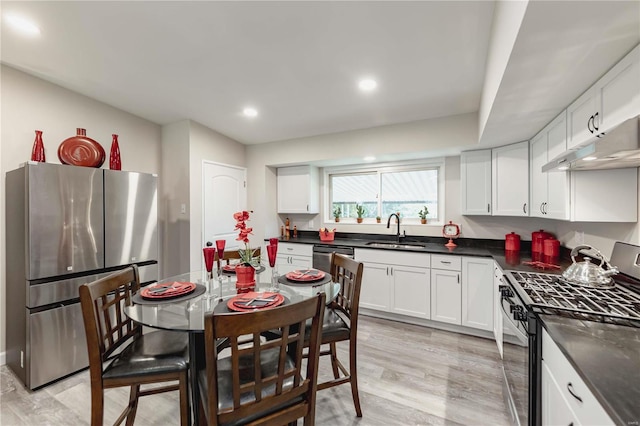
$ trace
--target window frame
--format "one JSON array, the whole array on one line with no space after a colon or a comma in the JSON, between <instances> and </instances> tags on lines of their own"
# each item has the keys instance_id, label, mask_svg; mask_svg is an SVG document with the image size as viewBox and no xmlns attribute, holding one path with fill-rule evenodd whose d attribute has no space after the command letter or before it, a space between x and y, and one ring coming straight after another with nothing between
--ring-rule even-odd
<instances>
[{"instance_id":1,"label":"window frame","mask_svg":"<svg viewBox=\"0 0 640 426\"><path fill-rule=\"evenodd\" d=\"M323 173L323 205L322 212L324 224L335 223L333 218L330 182L331 175L339 174L341 175L375 173L379 177L381 173L431 170L436 169L438 173L438 205L437 220L430 219L426 225L422 225L419 218L404 218L402 223L406 225L437 226L441 226L444 222L444 213L446 200L445 187L445 157L434 158L411 161L376 163L361 164L329 167L324 168ZM341 217L339 224L357 224L356 218ZM363 222L359 224L377 224L376 218L364 218ZM386 225L386 217L381 219L381 224Z\"/></svg>"}]
</instances>

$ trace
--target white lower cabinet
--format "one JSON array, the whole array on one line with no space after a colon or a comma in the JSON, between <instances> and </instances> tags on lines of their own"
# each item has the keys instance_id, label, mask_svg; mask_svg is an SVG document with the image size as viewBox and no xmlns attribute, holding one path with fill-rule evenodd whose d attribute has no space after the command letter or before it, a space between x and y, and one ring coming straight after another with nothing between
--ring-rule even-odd
<instances>
[{"instance_id":1,"label":"white lower cabinet","mask_svg":"<svg viewBox=\"0 0 640 426\"><path fill-rule=\"evenodd\" d=\"M430 254L383 250L355 249L355 259L363 264L363 275L360 302L360 307L422 318L430 319Z\"/></svg>"},{"instance_id":2,"label":"white lower cabinet","mask_svg":"<svg viewBox=\"0 0 640 426\"><path fill-rule=\"evenodd\" d=\"M493 259L476 257L462 257L462 325L465 326L489 331L493 331L494 301L494 273L493 269L494 263Z\"/></svg>"},{"instance_id":3,"label":"white lower cabinet","mask_svg":"<svg viewBox=\"0 0 640 426\"><path fill-rule=\"evenodd\" d=\"M280 242L278 248L278 252L276 260L276 264L279 274L282 275L294 270L307 269L312 268L313 260L313 246L308 244L296 244L284 243Z\"/></svg>"},{"instance_id":4,"label":"white lower cabinet","mask_svg":"<svg viewBox=\"0 0 640 426\"><path fill-rule=\"evenodd\" d=\"M431 320L460 325L462 320L462 308L461 299L462 295L461 270L461 256L439 255L432 255L431 284Z\"/></svg>"},{"instance_id":5,"label":"white lower cabinet","mask_svg":"<svg viewBox=\"0 0 640 426\"><path fill-rule=\"evenodd\" d=\"M493 312L493 330L494 336L501 359L503 356L503 329L502 306L502 301L501 297L500 286L504 285L503 276L503 271L496 261L494 262L493 295L493 303L494 307Z\"/></svg>"},{"instance_id":6,"label":"white lower cabinet","mask_svg":"<svg viewBox=\"0 0 640 426\"><path fill-rule=\"evenodd\" d=\"M542 394L541 411L543 425L613 425L614 423L559 348L543 328L542 333L542 372L541 376Z\"/></svg>"}]
</instances>

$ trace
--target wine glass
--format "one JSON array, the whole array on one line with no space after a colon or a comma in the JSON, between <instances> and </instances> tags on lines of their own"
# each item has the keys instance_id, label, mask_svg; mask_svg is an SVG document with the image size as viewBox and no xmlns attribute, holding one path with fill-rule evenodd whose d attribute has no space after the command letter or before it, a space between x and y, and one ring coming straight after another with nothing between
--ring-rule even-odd
<instances>
[{"instance_id":1,"label":"wine glass","mask_svg":"<svg viewBox=\"0 0 640 426\"><path fill-rule=\"evenodd\" d=\"M206 282L207 290L207 295L211 297L211 285L213 285L213 266L215 254L215 248L211 247L212 244L209 242L207 242L207 247L203 247L203 252L205 261L205 265L207 272L207 278Z\"/></svg>"},{"instance_id":2,"label":"wine glass","mask_svg":"<svg viewBox=\"0 0 640 426\"><path fill-rule=\"evenodd\" d=\"M270 244L266 246L268 256L269 264L271 268L272 272L271 283L270 291L279 292L278 272L276 267L277 249L277 245Z\"/></svg>"},{"instance_id":3,"label":"wine glass","mask_svg":"<svg viewBox=\"0 0 640 426\"><path fill-rule=\"evenodd\" d=\"M224 253L226 242L226 240L222 239L220 240L216 240L215 242L217 251L218 261L218 267L217 274L218 280L221 285L222 281L222 261L224 257Z\"/></svg>"}]
</instances>

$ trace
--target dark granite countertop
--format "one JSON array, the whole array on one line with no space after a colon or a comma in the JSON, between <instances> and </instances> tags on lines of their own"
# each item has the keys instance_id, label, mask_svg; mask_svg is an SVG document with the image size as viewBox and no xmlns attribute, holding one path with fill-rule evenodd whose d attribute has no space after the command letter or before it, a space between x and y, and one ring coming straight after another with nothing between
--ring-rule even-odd
<instances>
[{"instance_id":1,"label":"dark granite countertop","mask_svg":"<svg viewBox=\"0 0 640 426\"><path fill-rule=\"evenodd\" d=\"M640 421L640 328L584 321L548 315L540 315L543 326L611 418L619 425L638 425Z\"/></svg>"},{"instance_id":2,"label":"dark granite countertop","mask_svg":"<svg viewBox=\"0 0 640 426\"><path fill-rule=\"evenodd\" d=\"M286 239L280 238L281 242L330 246L345 246L349 247L413 252L421 252L435 254L447 254L467 256L490 257L496 261L503 270L516 270L530 272L559 273L572 263L568 256L569 250L563 249L561 259L555 262L562 268L558 269L543 270L524 264L532 260L530 249L530 241L521 241L522 250L517 254L504 252L504 240L478 239L467 239L463 238L455 240L457 247L451 249L445 246L447 239L440 237L433 237L407 236L403 238L403 243L419 243L424 247L400 247L396 248L386 247L374 247L368 244L372 242L386 242L391 243L395 242L395 235L336 233L335 240L329 242L319 240L318 232L304 231L299 231L298 237Z\"/></svg>"}]
</instances>

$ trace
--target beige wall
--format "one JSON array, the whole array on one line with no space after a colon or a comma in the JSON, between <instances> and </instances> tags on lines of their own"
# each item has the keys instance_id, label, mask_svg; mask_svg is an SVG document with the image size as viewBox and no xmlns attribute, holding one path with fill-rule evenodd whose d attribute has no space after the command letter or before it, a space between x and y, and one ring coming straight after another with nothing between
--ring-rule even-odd
<instances>
[{"instance_id":1,"label":"beige wall","mask_svg":"<svg viewBox=\"0 0 640 426\"><path fill-rule=\"evenodd\" d=\"M88 136L99 142L105 149L107 157L104 167L108 169L108 155L113 133L118 134L123 170L151 173L160 173L160 126L102 103L34 77L9 67L1 66L0 71L1 114L0 151L1 186L0 195L0 355L0 364L4 364L4 355L6 344L5 291L5 206L4 188L6 172L18 168L20 164L30 159L32 145L35 137L34 129L42 130L47 163L60 163L57 157L57 148L64 139L75 135L77 127L85 128Z\"/></svg>"}]
</instances>

